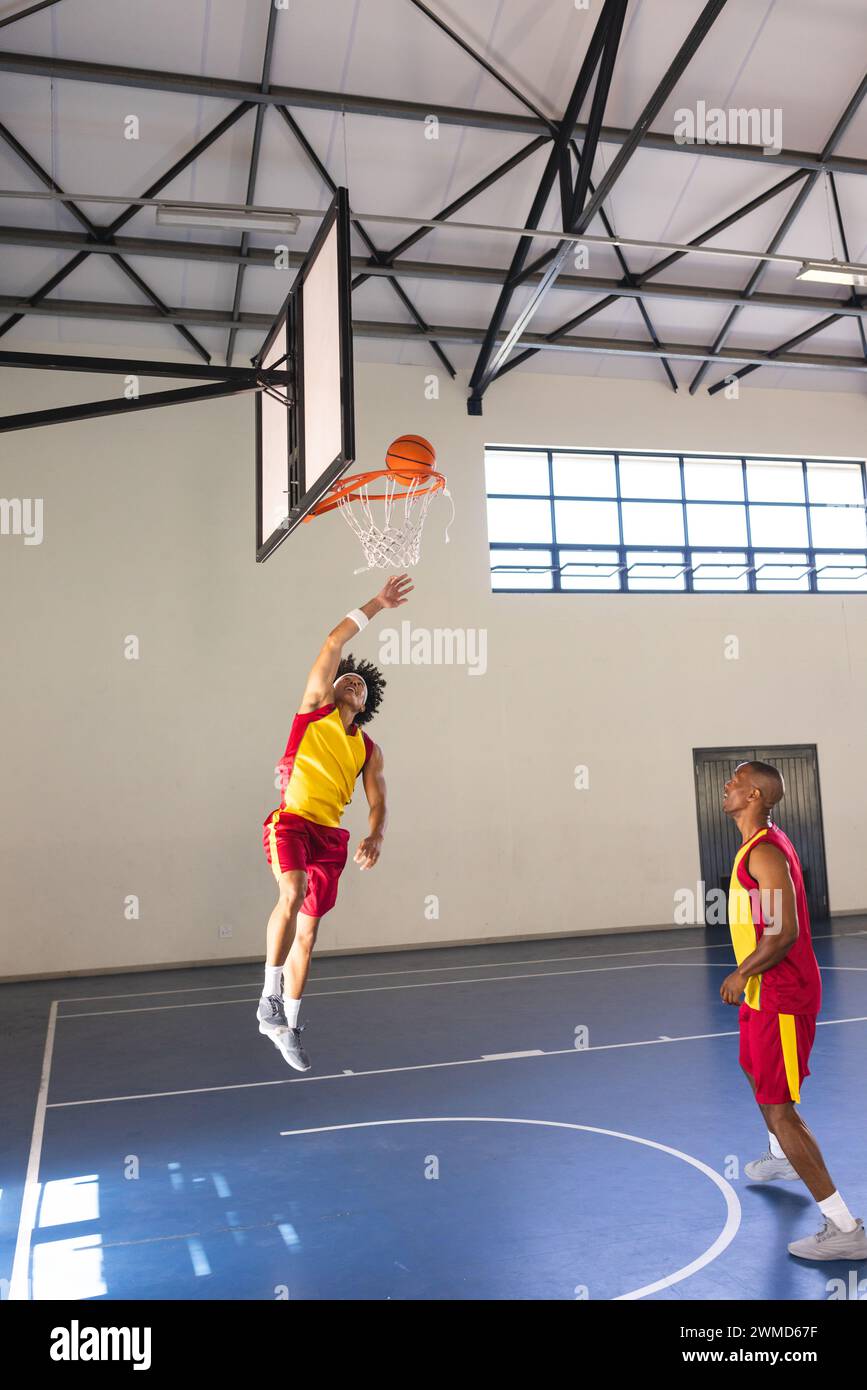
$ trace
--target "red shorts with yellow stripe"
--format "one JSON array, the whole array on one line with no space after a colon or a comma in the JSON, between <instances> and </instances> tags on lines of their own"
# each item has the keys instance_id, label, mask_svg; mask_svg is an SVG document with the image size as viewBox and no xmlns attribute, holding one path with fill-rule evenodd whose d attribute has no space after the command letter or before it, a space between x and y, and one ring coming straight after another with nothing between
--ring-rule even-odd
<instances>
[{"instance_id":1,"label":"red shorts with yellow stripe","mask_svg":"<svg viewBox=\"0 0 867 1390\"><path fill-rule=\"evenodd\" d=\"M333 908L337 898L339 879L347 860L349 832L341 828L324 826L291 813L277 811L264 822L263 842L266 856L276 877L286 871L299 870L307 873L307 891L300 911L309 916L320 917Z\"/></svg>"},{"instance_id":2,"label":"red shorts with yellow stripe","mask_svg":"<svg viewBox=\"0 0 867 1390\"><path fill-rule=\"evenodd\" d=\"M816 1016L812 1014L788 1014L759 1011L742 1002L739 1015L740 1035L740 1064L756 1081L756 1098L759 1103L773 1105L800 1101L800 1084L810 1073L808 1063L816 1028Z\"/></svg>"}]
</instances>

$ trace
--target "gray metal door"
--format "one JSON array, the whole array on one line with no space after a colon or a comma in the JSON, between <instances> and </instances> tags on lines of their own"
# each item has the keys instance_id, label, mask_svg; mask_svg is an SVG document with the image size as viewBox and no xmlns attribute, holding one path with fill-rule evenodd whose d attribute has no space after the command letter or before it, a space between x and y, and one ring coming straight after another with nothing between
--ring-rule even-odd
<instances>
[{"instance_id":1,"label":"gray metal door","mask_svg":"<svg viewBox=\"0 0 867 1390\"><path fill-rule=\"evenodd\" d=\"M758 746L694 750L694 760L701 871L707 890L718 887L728 890L732 862L741 841L736 828L722 812L723 785L739 762L755 760L766 761L779 768L785 780L786 794L776 813L775 820L794 843L801 861L811 919L819 920L828 916L829 908L817 752L815 744L791 746Z\"/></svg>"}]
</instances>

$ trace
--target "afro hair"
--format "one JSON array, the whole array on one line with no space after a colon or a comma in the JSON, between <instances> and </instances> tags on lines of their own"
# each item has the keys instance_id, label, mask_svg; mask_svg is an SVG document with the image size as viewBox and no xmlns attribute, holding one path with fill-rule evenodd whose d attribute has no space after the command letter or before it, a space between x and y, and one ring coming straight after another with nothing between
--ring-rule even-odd
<instances>
[{"instance_id":1,"label":"afro hair","mask_svg":"<svg viewBox=\"0 0 867 1390\"><path fill-rule=\"evenodd\" d=\"M363 659L356 661L351 653L341 659L335 677L335 681L342 675L353 673L359 675L367 685L367 699L363 710L356 716L355 723L360 726L366 724L374 717L381 703L383 691L387 683L379 669L371 663Z\"/></svg>"}]
</instances>

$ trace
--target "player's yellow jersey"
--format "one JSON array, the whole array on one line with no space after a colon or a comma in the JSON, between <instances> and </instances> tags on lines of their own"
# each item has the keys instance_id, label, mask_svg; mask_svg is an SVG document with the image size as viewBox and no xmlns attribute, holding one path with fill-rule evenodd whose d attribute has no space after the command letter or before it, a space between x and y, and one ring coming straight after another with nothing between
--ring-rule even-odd
<instances>
[{"instance_id":1,"label":"player's yellow jersey","mask_svg":"<svg viewBox=\"0 0 867 1390\"><path fill-rule=\"evenodd\" d=\"M344 809L351 799L356 780L375 745L355 724L346 731L336 704L327 704L313 711L295 716L284 756L279 765L283 797L279 812L297 815L323 826L339 827Z\"/></svg>"}]
</instances>

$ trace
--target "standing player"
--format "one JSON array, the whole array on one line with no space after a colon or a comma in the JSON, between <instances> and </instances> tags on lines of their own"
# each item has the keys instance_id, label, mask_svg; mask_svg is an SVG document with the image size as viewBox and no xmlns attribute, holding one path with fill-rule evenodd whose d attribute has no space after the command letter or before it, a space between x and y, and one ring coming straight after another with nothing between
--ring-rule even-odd
<instances>
[{"instance_id":1,"label":"standing player","mask_svg":"<svg viewBox=\"0 0 867 1390\"><path fill-rule=\"evenodd\" d=\"M803 1180L825 1219L822 1231L788 1245L789 1253L810 1260L867 1259L867 1239L861 1219L853 1217L828 1172L817 1143L795 1107L800 1099L800 1084L809 1073L808 1062L821 1001L821 980L812 942L801 865L791 841L771 820L771 812L784 796L784 781L778 769L764 762L741 763L724 787L723 808L742 834L742 844L734 860L729 897L729 921L738 967L722 984L720 993L725 1004L740 1005L740 1060L768 1129L769 1148L763 1157L744 1166L752 1181Z\"/></svg>"},{"instance_id":2,"label":"standing player","mask_svg":"<svg viewBox=\"0 0 867 1390\"><path fill-rule=\"evenodd\" d=\"M265 980L257 1014L260 1033L270 1037L291 1067L305 1072L311 1065L302 1045L298 1017L319 921L335 905L339 878L347 859L349 833L339 825L360 773L369 806L369 829L353 857L362 869L372 868L379 860L386 820L386 792L381 751L361 729L378 710L385 681L376 666L342 655L345 644L380 611L403 605L413 586L406 575L392 576L377 596L349 614L330 632L309 675L301 706L295 717L281 765L282 804L264 822L264 848L278 883L279 898L268 923Z\"/></svg>"}]
</instances>

